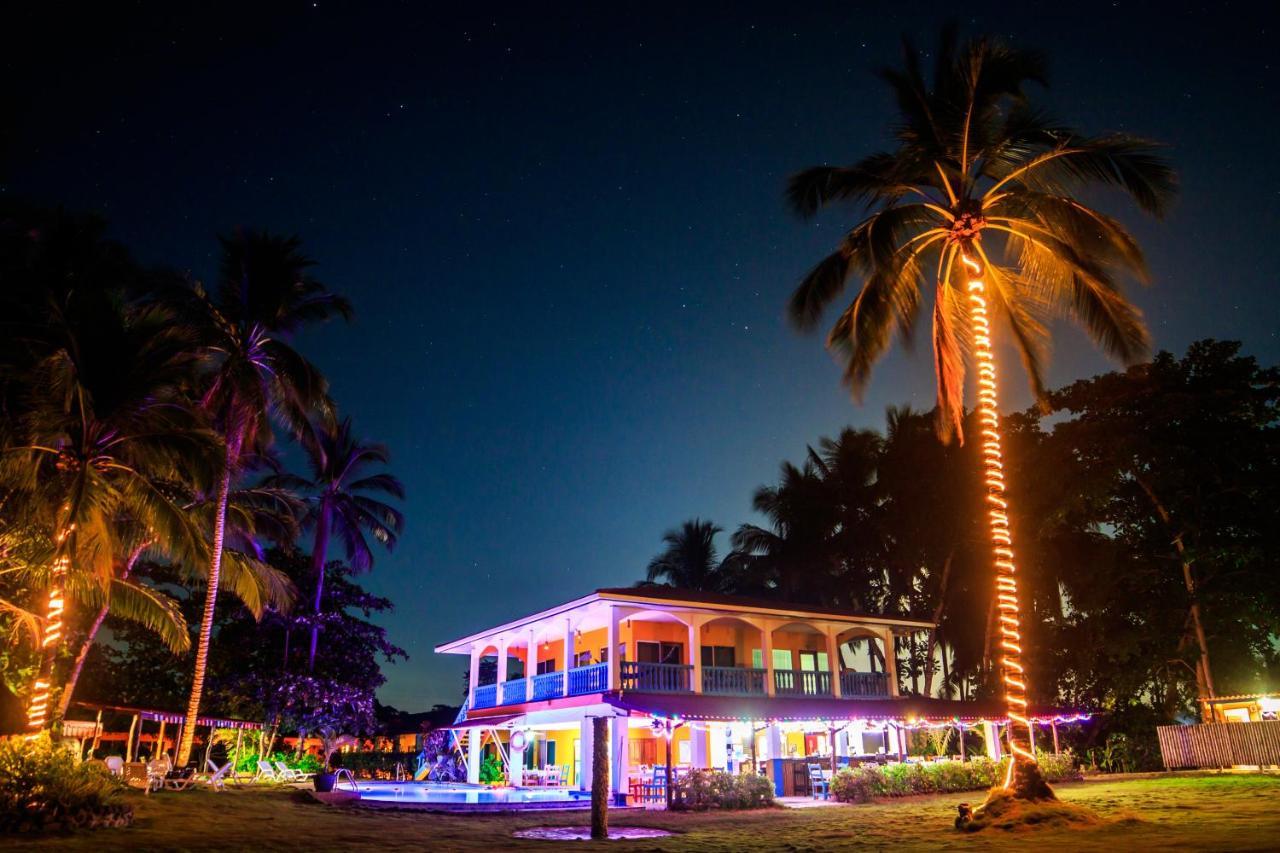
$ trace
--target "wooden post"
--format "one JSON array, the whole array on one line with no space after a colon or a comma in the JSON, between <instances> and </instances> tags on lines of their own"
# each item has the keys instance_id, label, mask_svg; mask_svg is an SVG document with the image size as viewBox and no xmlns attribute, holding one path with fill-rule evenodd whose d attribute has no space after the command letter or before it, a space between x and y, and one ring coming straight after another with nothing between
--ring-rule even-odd
<instances>
[{"instance_id":1,"label":"wooden post","mask_svg":"<svg viewBox=\"0 0 1280 853\"><path fill-rule=\"evenodd\" d=\"M1034 718L1029 718L1028 723L1029 742L1031 755L1034 756L1036 747L1035 742L1035 726L1036 724Z\"/></svg>"},{"instance_id":2,"label":"wooden post","mask_svg":"<svg viewBox=\"0 0 1280 853\"><path fill-rule=\"evenodd\" d=\"M1056 719L1051 721L1051 728L1053 741L1054 753L1056 755L1060 755L1059 739Z\"/></svg>"},{"instance_id":3,"label":"wooden post","mask_svg":"<svg viewBox=\"0 0 1280 853\"><path fill-rule=\"evenodd\" d=\"M597 716L592 719L592 746L591 817L591 838L596 839L606 839L608 835L608 821L607 817L610 781L609 775L610 771L608 754L609 738L609 721L607 717Z\"/></svg>"},{"instance_id":4,"label":"wooden post","mask_svg":"<svg viewBox=\"0 0 1280 853\"><path fill-rule=\"evenodd\" d=\"M667 721L667 729L665 735L665 802L666 806L669 811L673 801L673 781L672 752L671 743L673 732L670 721Z\"/></svg>"},{"instance_id":5,"label":"wooden post","mask_svg":"<svg viewBox=\"0 0 1280 853\"><path fill-rule=\"evenodd\" d=\"M967 760L966 757L965 732L963 723L957 723L957 727L959 738L959 747L960 759L962 763Z\"/></svg>"},{"instance_id":6,"label":"wooden post","mask_svg":"<svg viewBox=\"0 0 1280 853\"><path fill-rule=\"evenodd\" d=\"M100 707L97 712L95 730L91 748L91 755L95 755L98 749L102 732L102 710Z\"/></svg>"},{"instance_id":7,"label":"wooden post","mask_svg":"<svg viewBox=\"0 0 1280 853\"><path fill-rule=\"evenodd\" d=\"M126 762L132 762L134 753L133 746L135 731L139 722L139 715L135 714L132 719L126 740Z\"/></svg>"},{"instance_id":8,"label":"wooden post","mask_svg":"<svg viewBox=\"0 0 1280 853\"><path fill-rule=\"evenodd\" d=\"M198 770L200 773L207 767L210 759L213 742L216 729L215 725L211 723L209 728L204 756L204 762Z\"/></svg>"},{"instance_id":9,"label":"wooden post","mask_svg":"<svg viewBox=\"0 0 1280 853\"><path fill-rule=\"evenodd\" d=\"M160 724L158 738L158 752L161 754L167 754L167 750L165 746L165 738L166 722L162 717Z\"/></svg>"},{"instance_id":10,"label":"wooden post","mask_svg":"<svg viewBox=\"0 0 1280 853\"><path fill-rule=\"evenodd\" d=\"M239 762L242 748L243 728L238 728L234 756L232 759L233 763L232 770L230 774L234 778L236 768Z\"/></svg>"}]
</instances>

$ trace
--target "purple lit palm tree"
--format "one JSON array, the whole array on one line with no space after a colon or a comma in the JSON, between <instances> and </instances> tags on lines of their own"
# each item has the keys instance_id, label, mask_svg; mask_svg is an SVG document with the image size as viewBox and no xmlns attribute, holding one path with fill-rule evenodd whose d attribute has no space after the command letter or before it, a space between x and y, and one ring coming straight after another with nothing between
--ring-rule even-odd
<instances>
[{"instance_id":1,"label":"purple lit palm tree","mask_svg":"<svg viewBox=\"0 0 1280 853\"><path fill-rule=\"evenodd\" d=\"M233 482L247 461L271 444L273 420L297 437L305 432L312 413L331 414L326 381L315 367L288 344L289 338L306 324L352 314L350 305L308 274L313 262L300 252L298 238L283 238L263 233L241 232L222 240L223 254L218 288L212 296L195 287L187 304L196 327L205 335L204 350L209 360L208 381L201 400L223 442L214 506L210 567L186 719L198 718L206 670L226 536L227 508ZM177 756L179 767L189 762L195 726L184 725Z\"/></svg>"},{"instance_id":2,"label":"purple lit palm tree","mask_svg":"<svg viewBox=\"0 0 1280 853\"><path fill-rule=\"evenodd\" d=\"M315 579L314 612L316 619L311 625L308 670L314 672L327 557L331 538L337 536L343 544L349 565L356 572L369 571L373 562L373 554L365 534L370 534L389 551L393 549L402 530L404 518L398 510L371 495L388 495L403 500L405 492L399 480L388 473L369 473L369 467L389 464L389 452L383 445L363 442L353 436L349 417L337 424L318 423L304 435L302 443L308 457L312 478L298 481L301 493L309 495L303 524L316 530L311 562Z\"/></svg>"}]
</instances>

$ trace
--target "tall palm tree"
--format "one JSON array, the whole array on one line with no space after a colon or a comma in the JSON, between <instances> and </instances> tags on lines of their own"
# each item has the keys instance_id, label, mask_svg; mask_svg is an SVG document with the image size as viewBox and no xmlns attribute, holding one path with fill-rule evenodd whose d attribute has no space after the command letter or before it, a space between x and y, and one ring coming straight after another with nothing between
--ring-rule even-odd
<instances>
[{"instance_id":1,"label":"tall palm tree","mask_svg":"<svg viewBox=\"0 0 1280 853\"><path fill-rule=\"evenodd\" d=\"M257 455L272 442L272 420L297 437L302 434L313 412L330 413L326 382L317 369L288 343L292 335L305 325L339 315L350 318L350 305L308 274L313 262L300 252L300 240L253 232L239 232L223 240L219 285L211 296L197 287L185 302L192 320L205 335L204 350L209 358L208 384L200 401L223 440L218 469L206 594L195 659L191 693L177 756L179 767L188 763L201 701L226 537L227 508L234 479L243 471L247 460Z\"/></svg>"},{"instance_id":2,"label":"tall palm tree","mask_svg":"<svg viewBox=\"0 0 1280 853\"><path fill-rule=\"evenodd\" d=\"M389 551L394 549L405 520L401 512L371 495L380 494L403 500L405 491L399 480L389 473L369 473L370 466L389 464L390 456L386 446L361 441L354 437L349 417L338 423L320 421L303 435L302 445L308 457L311 479L299 481L300 492L306 495L307 507L303 520L304 527L314 527L315 536L312 554L312 570L315 581L313 612L317 618L311 624L308 669L314 672L327 557L331 538L337 536L344 546L348 564L356 572L369 571L373 562L373 554L365 534L369 533Z\"/></svg>"},{"instance_id":3,"label":"tall palm tree","mask_svg":"<svg viewBox=\"0 0 1280 853\"><path fill-rule=\"evenodd\" d=\"M845 360L845 380L858 395L895 334L909 340L927 290L933 290L933 340L941 436L960 433L965 365L964 323L968 322L968 350L976 375L991 535L994 545L1003 675L1014 759L1004 785L1020 795L1052 795L1039 774L1031 751L1024 670L1021 660L1017 591L1001 463L992 321L1002 320L1021 355L1036 395L1042 397L1047 313L1056 309L1079 322L1104 351L1129 362L1146 353L1149 339L1139 311L1121 293L1123 278L1146 279L1145 261L1136 240L1118 221L1080 201L1079 190L1097 184L1127 193L1146 213L1162 214L1175 191L1175 174L1150 141L1125 134L1087 136L1050 120L1027 101L1025 85L1046 80L1041 56L980 37L961 45L949 28L941 38L931 82L924 77L920 53L906 45L904 67L881 72L897 100L893 150L873 154L849 166L810 168L792 176L787 193L794 209L804 218L835 202L862 203L867 213L841 240L836 250L806 275L790 300L790 316L800 329L811 330L855 275L862 286L828 333L827 344Z\"/></svg>"},{"instance_id":4,"label":"tall palm tree","mask_svg":"<svg viewBox=\"0 0 1280 853\"><path fill-rule=\"evenodd\" d=\"M735 555L731 553L724 560L720 559L713 540L723 529L711 522L697 518L684 522L680 527L668 531L662 536L666 547L663 552L653 558L648 565L645 584L665 583L674 587L692 590L720 592L732 591L736 578L734 567Z\"/></svg>"},{"instance_id":5,"label":"tall palm tree","mask_svg":"<svg viewBox=\"0 0 1280 853\"><path fill-rule=\"evenodd\" d=\"M172 649L184 650L190 645L185 624L174 600L118 571L118 555L133 552L142 541L182 561L197 558L201 551L201 533L176 500L172 483L183 477L200 477L201 462L216 441L181 395L193 363L191 341L169 313L154 306L137 307L125 303L117 293L89 288L48 295L48 317L28 340L35 361L28 368L20 409L0 473L31 520L50 532L47 558L36 563L42 571L33 586L46 592L38 670L28 707L28 727L35 731L57 721L66 703L52 704L55 691L54 663L64 636L69 599L99 607L110 601L114 612L155 630Z\"/></svg>"}]
</instances>

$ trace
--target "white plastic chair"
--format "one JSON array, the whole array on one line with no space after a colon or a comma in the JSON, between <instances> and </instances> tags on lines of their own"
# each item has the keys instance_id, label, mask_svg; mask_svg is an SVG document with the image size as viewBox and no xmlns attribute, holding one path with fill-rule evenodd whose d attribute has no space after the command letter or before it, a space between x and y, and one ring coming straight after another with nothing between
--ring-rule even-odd
<instances>
[{"instance_id":1,"label":"white plastic chair","mask_svg":"<svg viewBox=\"0 0 1280 853\"><path fill-rule=\"evenodd\" d=\"M269 761L263 760L257 761L257 773L255 774L254 781L282 782L287 780L283 779Z\"/></svg>"},{"instance_id":2,"label":"white plastic chair","mask_svg":"<svg viewBox=\"0 0 1280 853\"><path fill-rule=\"evenodd\" d=\"M234 765L234 762L229 760L220 769L211 759L207 759L207 765L211 774L207 780L210 787L216 791L221 791L225 789L225 780L228 774Z\"/></svg>"}]
</instances>

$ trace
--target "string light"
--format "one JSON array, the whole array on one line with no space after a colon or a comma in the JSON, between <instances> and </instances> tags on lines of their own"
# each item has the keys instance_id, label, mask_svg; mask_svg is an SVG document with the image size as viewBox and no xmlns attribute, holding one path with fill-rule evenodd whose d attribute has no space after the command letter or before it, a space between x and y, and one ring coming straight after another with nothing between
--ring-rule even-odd
<instances>
[{"instance_id":1,"label":"string light","mask_svg":"<svg viewBox=\"0 0 1280 853\"><path fill-rule=\"evenodd\" d=\"M1005 789L1011 786L1015 762L1020 758L1034 763L1035 759L1030 747L1031 735L1024 667L1020 659L1022 655L1016 573L1009 521L997 403L997 382L982 266L966 254L961 253L961 260L971 274L967 286L972 340L977 372L977 398L982 440L981 448L987 492L988 518L996 571L996 604L999 625L1002 675L1005 687L1006 712L1009 719L1009 745L1015 759L1010 762L1004 783ZM1025 740L1020 741L1017 731L1019 725L1025 733Z\"/></svg>"},{"instance_id":2,"label":"string light","mask_svg":"<svg viewBox=\"0 0 1280 853\"><path fill-rule=\"evenodd\" d=\"M61 640L63 629L63 616L65 609L65 581L71 558L62 547L75 525L69 525L56 537L57 555L52 565L44 627L40 646L43 660L51 659L54 650ZM43 663L35 681L27 712L27 727L31 736L38 734L47 724L52 685L52 672L45 672Z\"/></svg>"}]
</instances>

